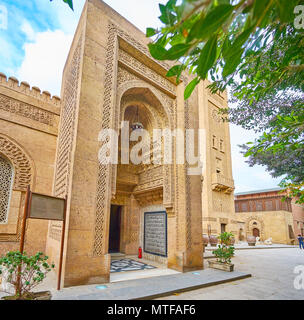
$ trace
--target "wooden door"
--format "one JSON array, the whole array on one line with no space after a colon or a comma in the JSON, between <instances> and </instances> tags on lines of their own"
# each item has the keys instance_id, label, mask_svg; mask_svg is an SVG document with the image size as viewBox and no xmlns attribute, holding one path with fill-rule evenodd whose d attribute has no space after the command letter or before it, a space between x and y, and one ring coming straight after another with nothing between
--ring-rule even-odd
<instances>
[{"instance_id":1,"label":"wooden door","mask_svg":"<svg viewBox=\"0 0 304 320\"><path fill-rule=\"evenodd\" d=\"M253 230L253 236L258 237L260 237L260 233L259 229L255 228Z\"/></svg>"}]
</instances>

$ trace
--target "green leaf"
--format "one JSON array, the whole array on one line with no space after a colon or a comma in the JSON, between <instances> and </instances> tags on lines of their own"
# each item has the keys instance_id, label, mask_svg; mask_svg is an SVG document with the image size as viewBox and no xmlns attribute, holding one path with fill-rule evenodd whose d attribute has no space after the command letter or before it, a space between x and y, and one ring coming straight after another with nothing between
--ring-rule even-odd
<instances>
[{"instance_id":1,"label":"green leaf","mask_svg":"<svg viewBox=\"0 0 304 320\"><path fill-rule=\"evenodd\" d=\"M193 91L197 85L200 81L198 77L194 79L187 85L187 87L185 89L184 95L184 99L187 100L191 95Z\"/></svg>"},{"instance_id":2,"label":"green leaf","mask_svg":"<svg viewBox=\"0 0 304 320\"><path fill-rule=\"evenodd\" d=\"M245 30L237 37L233 43L234 44L230 44L228 37L226 39L223 45L222 51L225 61L228 60L233 56L237 54L241 51L241 48L245 43L248 39L250 35L254 29L254 26L251 26L251 27Z\"/></svg>"},{"instance_id":3,"label":"green leaf","mask_svg":"<svg viewBox=\"0 0 304 320\"><path fill-rule=\"evenodd\" d=\"M157 31L153 28L147 28L146 31L146 37L151 37L155 35L156 33L157 35Z\"/></svg>"},{"instance_id":4,"label":"green leaf","mask_svg":"<svg viewBox=\"0 0 304 320\"><path fill-rule=\"evenodd\" d=\"M162 5L164 4L159 4L159 7L161 12L161 16L159 18L164 24L172 26L174 23L176 19L176 16L172 14L170 6L170 2L168 6Z\"/></svg>"},{"instance_id":5,"label":"green leaf","mask_svg":"<svg viewBox=\"0 0 304 320\"><path fill-rule=\"evenodd\" d=\"M265 15L265 11L267 7L269 1L261 0L255 0L254 3L253 16L253 20L256 22L261 16Z\"/></svg>"},{"instance_id":6,"label":"green leaf","mask_svg":"<svg viewBox=\"0 0 304 320\"><path fill-rule=\"evenodd\" d=\"M277 8L278 6L279 15L281 22L286 23L284 22L289 22L293 21L294 17L294 7L297 5L298 1L299 0L276 0Z\"/></svg>"},{"instance_id":7,"label":"green leaf","mask_svg":"<svg viewBox=\"0 0 304 320\"><path fill-rule=\"evenodd\" d=\"M188 43L194 39L198 39L205 40L209 37L220 28L223 24L230 16L232 12L234 7L231 5L219 5L213 9L204 17L197 21L191 29L187 38Z\"/></svg>"},{"instance_id":8,"label":"green leaf","mask_svg":"<svg viewBox=\"0 0 304 320\"><path fill-rule=\"evenodd\" d=\"M177 45L178 44L185 43L186 39L185 38L182 34L178 34L176 35L175 35L171 38L170 43L171 46Z\"/></svg>"},{"instance_id":9,"label":"green leaf","mask_svg":"<svg viewBox=\"0 0 304 320\"><path fill-rule=\"evenodd\" d=\"M152 57L159 60L166 60L168 55L168 54L167 50L160 45L156 43L155 44L151 43L149 45L148 43L149 50Z\"/></svg>"},{"instance_id":10,"label":"green leaf","mask_svg":"<svg viewBox=\"0 0 304 320\"><path fill-rule=\"evenodd\" d=\"M244 45L255 28L255 26L250 26L250 27L243 31L235 40L232 45L232 49L235 50L240 48Z\"/></svg>"},{"instance_id":11,"label":"green leaf","mask_svg":"<svg viewBox=\"0 0 304 320\"><path fill-rule=\"evenodd\" d=\"M192 45L186 44L178 44L174 46L173 46L167 51L167 55L166 59L169 60L176 60L182 57L187 53L191 46Z\"/></svg>"},{"instance_id":12,"label":"green leaf","mask_svg":"<svg viewBox=\"0 0 304 320\"><path fill-rule=\"evenodd\" d=\"M71 0L63 0L64 2L68 4L71 9L74 10L73 7L73 1Z\"/></svg>"},{"instance_id":13,"label":"green leaf","mask_svg":"<svg viewBox=\"0 0 304 320\"><path fill-rule=\"evenodd\" d=\"M233 73L236 69L239 64L240 64L243 52L244 52L244 49L241 49L237 52L236 52L225 61L225 65L223 71L223 76L224 78Z\"/></svg>"},{"instance_id":14,"label":"green leaf","mask_svg":"<svg viewBox=\"0 0 304 320\"><path fill-rule=\"evenodd\" d=\"M177 65L175 66L174 66L168 71L166 75L167 77L171 77L180 75L180 73L181 73L183 69L183 65Z\"/></svg>"},{"instance_id":15,"label":"green leaf","mask_svg":"<svg viewBox=\"0 0 304 320\"><path fill-rule=\"evenodd\" d=\"M197 73L202 79L206 79L207 78L208 72L212 67L216 59L217 51L217 35L213 35L208 41L203 48L200 55L198 63Z\"/></svg>"}]
</instances>

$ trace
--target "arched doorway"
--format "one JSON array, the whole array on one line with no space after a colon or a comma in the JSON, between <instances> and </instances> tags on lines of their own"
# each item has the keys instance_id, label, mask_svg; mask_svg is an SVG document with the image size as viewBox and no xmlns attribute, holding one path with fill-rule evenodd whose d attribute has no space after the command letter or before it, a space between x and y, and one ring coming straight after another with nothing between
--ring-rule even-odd
<instances>
[{"instance_id":1,"label":"arched doorway","mask_svg":"<svg viewBox=\"0 0 304 320\"><path fill-rule=\"evenodd\" d=\"M116 251L126 255L133 255L137 254L139 246L143 247L142 241L145 235L144 220L144 213L147 211L166 211L163 198L165 179L170 175L165 172L163 162L155 163L155 157L162 159L164 151L163 138L155 140L154 133L154 129L161 130L165 129L169 127L169 120L160 102L152 92L146 88L138 88L134 87L125 91L120 100L119 113L119 118L120 122L117 127L119 132L118 141L118 161L117 165L113 167L114 171L113 180L114 187L112 191L113 196L111 202L111 209L117 205L121 206L120 225L113 234L117 235L114 237L109 237L109 253L114 243L119 237L119 251L116 243ZM114 225L115 219L114 214L110 217L110 228L111 226L111 219ZM142 129L134 129L134 124L140 124ZM144 257L148 259L148 254L144 253ZM153 259L158 259L158 257L153 256ZM160 261L166 261L159 257ZM168 187L172 186L167 183Z\"/></svg>"},{"instance_id":2,"label":"arched doorway","mask_svg":"<svg viewBox=\"0 0 304 320\"><path fill-rule=\"evenodd\" d=\"M258 228L253 228L253 236L258 237L260 237L260 232Z\"/></svg>"}]
</instances>

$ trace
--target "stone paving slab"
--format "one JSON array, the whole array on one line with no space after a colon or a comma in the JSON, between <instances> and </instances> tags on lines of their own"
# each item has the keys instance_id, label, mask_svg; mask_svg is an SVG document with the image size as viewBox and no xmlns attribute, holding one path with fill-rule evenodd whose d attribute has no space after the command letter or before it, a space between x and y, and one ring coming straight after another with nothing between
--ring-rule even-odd
<instances>
[{"instance_id":1,"label":"stone paving slab","mask_svg":"<svg viewBox=\"0 0 304 320\"><path fill-rule=\"evenodd\" d=\"M150 278L125 281L114 283L106 284L107 288L103 290L96 289L97 285L82 286L69 288L65 288L60 291L53 292L53 299L56 300L135 300L152 299L158 297L167 296L167 295L211 286L233 281L239 280L251 277L251 274L236 271L232 272L227 272L211 269L206 269L204 270Z\"/></svg>"},{"instance_id":2,"label":"stone paving slab","mask_svg":"<svg viewBox=\"0 0 304 320\"><path fill-rule=\"evenodd\" d=\"M304 300L304 289L297 290L294 286L296 277L300 275L293 272L298 265L304 265L304 251L297 248L292 249L288 248L278 250L274 248L272 250L243 250L237 251L233 261L236 270L252 274L253 276L245 280L231 282L209 287L182 293L178 296L174 295L160 298L162 300L246 300L280 300L284 299L293 300Z\"/></svg>"},{"instance_id":3,"label":"stone paving slab","mask_svg":"<svg viewBox=\"0 0 304 320\"><path fill-rule=\"evenodd\" d=\"M281 244L263 245L250 246L247 244L237 244L233 247L235 247L235 250L245 250L264 249L279 249L294 248L298 248L298 246L296 245L287 245ZM204 249L207 251L212 251L216 249L216 247L210 247L209 246Z\"/></svg>"}]
</instances>

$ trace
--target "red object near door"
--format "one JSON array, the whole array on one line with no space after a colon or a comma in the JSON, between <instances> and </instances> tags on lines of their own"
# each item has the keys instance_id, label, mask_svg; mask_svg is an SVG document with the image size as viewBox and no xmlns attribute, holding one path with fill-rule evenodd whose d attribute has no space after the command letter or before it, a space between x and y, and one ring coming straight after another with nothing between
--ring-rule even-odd
<instances>
[{"instance_id":1,"label":"red object near door","mask_svg":"<svg viewBox=\"0 0 304 320\"><path fill-rule=\"evenodd\" d=\"M141 259L142 257L142 249L143 248L139 247L138 254L138 258Z\"/></svg>"}]
</instances>

